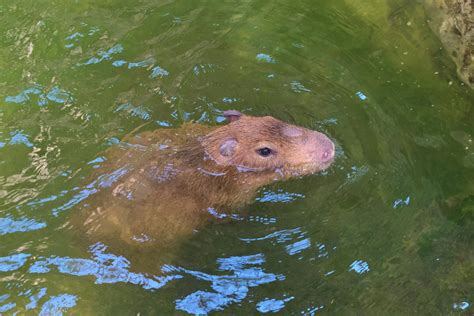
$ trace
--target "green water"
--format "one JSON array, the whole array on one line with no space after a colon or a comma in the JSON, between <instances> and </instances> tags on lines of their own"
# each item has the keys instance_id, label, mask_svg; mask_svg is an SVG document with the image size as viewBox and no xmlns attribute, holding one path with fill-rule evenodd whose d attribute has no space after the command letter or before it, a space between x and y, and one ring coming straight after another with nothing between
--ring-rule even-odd
<instances>
[{"instance_id":1,"label":"green water","mask_svg":"<svg viewBox=\"0 0 474 316\"><path fill-rule=\"evenodd\" d=\"M0 10L0 314L34 314L153 315L214 312L247 315L269 312L298 315L339 314L400 315L472 314L474 299L474 92L457 80L455 65L429 28L423 6L412 1L168 1L34 1L2 0ZM125 259L102 244L89 245L73 234L67 219L86 202L87 178L100 167L101 152L147 121L149 127L175 126L191 120L218 125L220 110L235 109L254 115L268 114L305 127L325 131L338 145L338 157L329 172L264 187L242 220L206 228L186 241L167 265L157 266L154 260L167 254L136 254Z\"/></svg>"}]
</instances>

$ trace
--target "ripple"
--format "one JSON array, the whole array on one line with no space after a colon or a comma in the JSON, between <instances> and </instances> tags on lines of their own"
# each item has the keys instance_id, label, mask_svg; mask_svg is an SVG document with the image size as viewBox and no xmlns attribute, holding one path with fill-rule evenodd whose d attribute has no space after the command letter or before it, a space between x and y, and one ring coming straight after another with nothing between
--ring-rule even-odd
<instances>
[{"instance_id":1,"label":"ripple","mask_svg":"<svg viewBox=\"0 0 474 316\"><path fill-rule=\"evenodd\" d=\"M113 55L119 54L123 52L124 50L123 46L121 44L117 44L105 51L99 51L96 56L92 57L83 63L79 63L78 66L84 66L96 64L100 63L105 60L111 60Z\"/></svg>"},{"instance_id":2,"label":"ripple","mask_svg":"<svg viewBox=\"0 0 474 316\"><path fill-rule=\"evenodd\" d=\"M235 274L218 276L168 265L164 267L164 271L175 271L188 274L197 278L197 279L211 282L211 287L215 292L204 291L200 290L192 293L181 299L176 300L176 309L184 311L193 314L206 314L212 311L218 311L231 304L241 302L248 294L249 288L285 279L284 275L276 275L272 273L267 273L262 269L258 267L250 267L262 265L265 262L263 254L255 254L257 255L223 258L217 260L221 270L230 270Z\"/></svg>"},{"instance_id":3,"label":"ripple","mask_svg":"<svg viewBox=\"0 0 474 316\"><path fill-rule=\"evenodd\" d=\"M39 314L40 316L57 315L63 315L63 312L75 306L78 298L74 295L66 294L62 294L60 295L51 297L48 301L44 303Z\"/></svg>"},{"instance_id":4,"label":"ripple","mask_svg":"<svg viewBox=\"0 0 474 316\"><path fill-rule=\"evenodd\" d=\"M128 283L140 286L145 289L150 290L155 290L161 288L171 280L183 278L179 275L171 275L163 277L151 276L141 273L129 272L130 263L125 257L119 256L105 252L108 248L100 242L90 247L90 251L92 255L92 259L61 257L39 258L29 269L29 273L42 274L50 272L52 267L56 267L60 273L76 276L95 276L95 284L105 284Z\"/></svg>"},{"instance_id":5,"label":"ripple","mask_svg":"<svg viewBox=\"0 0 474 316\"><path fill-rule=\"evenodd\" d=\"M302 240L300 240L292 244L286 246L286 250L288 254L292 256L296 254L298 254L304 250L305 250L311 247L311 242L310 238L306 238Z\"/></svg>"},{"instance_id":6,"label":"ripple","mask_svg":"<svg viewBox=\"0 0 474 316\"><path fill-rule=\"evenodd\" d=\"M299 199L304 199L305 197L303 194L286 192L281 189L279 189L275 192L269 190L263 191L263 196L258 197L257 196L256 201L260 202L281 203L289 203Z\"/></svg>"},{"instance_id":7,"label":"ripple","mask_svg":"<svg viewBox=\"0 0 474 316\"><path fill-rule=\"evenodd\" d=\"M52 214L57 217L60 212L70 209L78 204L99 191L100 188L104 188L109 187L128 172L127 167L122 167L110 173L101 175L95 180L83 188L77 189L75 190L80 190L79 193L75 194L71 199L61 206L57 207L52 210Z\"/></svg>"},{"instance_id":8,"label":"ripple","mask_svg":"<svg viewBox=\"0 0 474 316\"><path fill-rule=\"evenodd\" d=\"M18 270L20 268L26 263L26 261L30 256L30 254L26 254L20 253L21 254L16 254L5 257L0 257L0 272L5 272Z\"/></svg>"},{"instance_id":9,"label":"ripple","mask_svg":"<svg viewBox=\"0 0 474 316\"><path fill-rule=\"evenodd\" d=\"M370 271L369 264L366 262L362 260L355 260L351 265L350 264L349 271L353 271L357 273L358 274L362 274L366 273Z\"/></svg>"},{"instance_id":10,"label":"ripple","mask_svg":"<svg viewBox=\"0 0 474 316\"><path fill-rule=\"evenodd\" d=\"M19 232L25 232L37 230L47 227L46 223L38 222L32 219L24 218L19 219L15 220L9 217L0 218L0 236L3 235Z\"/></svg>"},{"instance_id":11,"label":"ripple","mask_svg":"<svg viewBox=\"0 0 474 316\"><path fill-rule=\"evenodd\" d=\"M151 77L152 79L160 77L160 78L165 77L169 75L169 72L163 68L162 68L159 66L154 66L156 67L152 68L152 71L150 75L150 79Z\"/></svg>"},{"instance_id":12,"label":"ripple","mask_svg":"<svg viewBox=\"0 0 474 316\"><path fill-rule=\"evenodd\" d=\"M305 87L303 84L298 81L292 81L290 84L293 91L297 93L307 92L311 92L311 90Z\"/></svg>"},{"instance_id":13,"label":"ripple","mask_svg":"<svg viewBox=\"0 0 474 316\"><path fill-rule=\"evenodd\" d=\"M36 96L37 101L36 102L37 105L42 107L47 105L52 102L59 104L64 104L72 102L74 99L71 93L66 90L61 88L58 86L54 86L50 88L45 88L38 84L37 84L32 87L27 88L22 91L18 95L5 97L5 102L10 103L21 104L25 104L32 100L32 96Z\"/></svg>"},{"instance_id":14,"label":"ripple","mask_svg":"<svg viewBox=\"0 0 474 316\"><path fill-rule=\"evenodd\" d=\"M198 64L193 67L193 72L196 76L203 75L208 73L215 72L215 71L217 67L215 64Z\"/></svg>"},{"instance_id":15,"label":"ripple","mask_svg":"<svg viewBox=\"0 0 474 316\"><path fill-rule=\"evenodd\" d=\"M261 313L270 313L268 312L274 313L278 312L284 308L285 307L285 303L290 301L294 299L294 297L290 297L283 299L279 300L275 299L267 299L260 301L257 305L257 310Z\"/></svg>"},{"instance_id":16,"label":"ripple","mask_svg":"<svg viewBox=\"0 0 474 316\"><path fill-rule=\"evenodd\" d=\"M125 112L129 114L132 116L141 118L143 120L148 120L152 117L151 116L148 109L146 107L139 105L141 106L135 106L128 102L118 106L115 112Z\"/></svg>"},{"instance_id":17,"label":"ripple","mask_svg":"<svg viewBox=\"0 0 474 316\"><path fill-rule=\"evenodd\" d=\"M296 236L301 236L305 234L299 227L298 228L290 229L286 229L274 232L271 233L261 237L247 238L238 238L241 240L247 242L251 242L267 240L275 239L277 243L283 243L291 240Z\"/></svg>"}]
</instances>

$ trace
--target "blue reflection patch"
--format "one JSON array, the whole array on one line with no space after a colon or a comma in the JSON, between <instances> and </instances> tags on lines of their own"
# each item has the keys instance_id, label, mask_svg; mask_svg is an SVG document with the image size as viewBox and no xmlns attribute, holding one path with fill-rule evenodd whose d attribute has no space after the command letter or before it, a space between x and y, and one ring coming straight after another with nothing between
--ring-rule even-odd
<instances>
[{"instance_id":1,"label":"blue reflection patch","mask_svg":"<svg viewBox=\"0 0 474 316\"><path fill-rule=\"evenodd\" d=\"M127 62L123 60L117 60L115 61L111 64L115 67L120 67L127 64Z\"/></svg>"},{"instance_id":2,"label":"blue reflection patch","mask_svg":"<svg viewBox=\"0 0 474 316\"><path fill-rule=\"evenodd\" d=\"M294 297L290 297L282 300L271 299L267 299L259 302L257 305L257 311L264 313L272 312L274 313L279 311L285 307L285 303L294 299Z\"/></svg>"},{"instance_id":3,"label":"blue reflection patch","mask_svg":"<svg viewBox=\"0 0 474 316\"><path fill-rule=\"evenodd\" d=\"M159 77L165 77L169 75L169 72L166 70L158 66L154 66L156 67L152 68L152 73L150 74L150 78L154 78L152 79Z\"/></svg>"},{"instance_id":4,"label":"blue reflection patch","mask_svg":"<svg viewBox=\"0 0 474 316\"><path fill-rule=\"evenodd\" d=\"M303 194L286 192L280 189L276 192L268 191L263 191L263 196L259 197L256 198L257 201L262 202L278 203L280 202L285 203L289 203L294 201L298 199L302 199L306 197Z\"/></svg>"},{"instance_id":5,"label":"blue reflection patch","mask_svg":"<svg viewBox=\"0 0 474 316\"><path fill-rule=\"evenodd\" d=\"M248 294L249 288L276 281L285 279L284 275L277 275L270 273L266 273L261 267L255 267L255 265L262 265L265 261L264 254L257 254L248 256L223 258L217 260L220 270L229 270L235 272L230 275L211 275L203 272L188 270L177 266L166 265L162 268L163 272L178 272L190 275L200 280L211 282L211 288L216 292L202 291L197 291L181 299L176 300L176 309L185 311L192 314L200 314L220 310L229 304L241 302ZM249 266L254 264L254 267Z\"/></svg>"},{"instance_id":6,"label":"blue reflection patch","mask_svg":"<svg viewBox=\"0 0 474 316\"><path fill-rule=\"evenodd\" d=\"M155 61L153 58L149 58L139 62L131 62L128 64L128 68L130 69L135 68L146 68L153 65Z\"/></svg>"},{"instance_id":7,"label":"blue reflection patch","mask_svg":"<svg viewBox=\"0 0 474 316\"><path fill-rule=\"evenodd\" d=\"M192 314L199 315L203 315L207 314L212 311L216 311L223 310L223 306L224 307L232 303L233 301L232 299L221 295L222 294L203 291L197 291L181 299L176 301L176 309L184 311Z\"/></svg>"},{"instance_id":8,"label":"blue reflection patch","mask_svg":"<svg viewBox=\"0 0 474 316\"><path fill-rule=\"evenodd\" d=\"M29 100L30 100L30 95L37 95L41 94L41 86L36 86L34 87L28 88L23 91L19 94L15 96L9 96L5 97L5 102L21 104Z\"/></svg>"},{"instance_id":9,"label":"blue reflection patch","mask_svg":"<svg viewBox=\"0 0 474 316\"><path fill-rule=\"evenodd\" d=\"M83 34L79 32L76 32L70 35L65 38L67 40L71 40L76 39L76 40L85 36Z\"/></svg>"},{"instance_id":10,"label":"blue reflection patch","mask_svg":"<svg viewBox=\"0 0 474 316\"><path fill-rule=\"evenodd\" d=\"M46 227L46 223L38 222L27 218L23 218L16 220L7 217L5 218L0 218L0 236L11 233L20 232L24 232L36 230Z\"/></svg>"},{"instance_id":11,"label":"blue reflection patch","mask_svg":"<svg viewBox=\"0 0 474 316\"><path fill-rule=\"evenodd\" d=\"M310 238L306 238L302 240L301 240L286 246L286 250L289 255L294 255L299 253L306 249L310 248L311 246L311 242Z\"/></svg>"},{"instance_id":12,"label":"blue reflection patch","mask_svg":"<svg viewBox=\"0 0 474 316\"><path fill-rule=\"evenodd\" d=\"M64 315L62 313L76 305L77 297L73 295L67 294L62 294L60 295L51 297L48 301L43 304L41 311L39 315L41 316L52 315Z\"/></svg>"},{"instance_id":13,"label":"blue reflection patch","mask_svg":"<svg viewBox=\"0 0 474 316\"><path fill-rule=\"evenodd\" d=\"M98 52L98 57L93 57L81 64L78 64L78 66L85 65L97 64L105 60L109 60L113 57L111 56L122 52L124 51L123 46L119 44L117 44L106 51L102 51Z\"/></svg>"},{"instance_id":14,"label":"blue reflection patch","mask_svg":"<svg viewBox=\"0 0 474 316\"><path fill-rule=\"evenodd\" d=\"M56 103L66 103L71 97L69 93L64 90L60 89L59 87L55 86L50 90L46 96L48 100L52 101Z\"/></svg>"},{"instance_id":15,"label":"blue reflection patch","mask_svg":"<svg viewBox=\"0 0 474 316\"><path fill-rule=\"evenodd\" d=\"M106 145L110 146L115 145L120 143L120 140L119 139L115 137L113 137L109 138L106 142Z\"/></svg>"},{"instance_id":16,"label":"blue reflection patch","mask_svg":"<svg viewBox=\"0 0 474 316\"><path fill-rule=\"evenodd\" d=\"M246 242L263 241L261 240L276 239L277 244L278 243L284 243L284 242L292 240L295 236L304 236L305 234L306 233L302 232L301 228L297 227L298 228L282 230L271 233L262 237L250 238L241 238L239 239Z\"/></svg>"},{"instance_id":17,"label":"blue reflection patch","mask_svg":"<svg viewBox=\"0 0 474 316\"><path fill-rule=\"evenodd\" d=\"M4 257L0 257L0 272L3 272L14 271L20 268L24 265L30 254L23 254L19 253L21 254L16 254Z\"/></svg>"},{"instance_id":18,"label":"blue reflection patch","mask_svg":"<svg viewBox=\"0 0 474 316\"><path fill-rule=\"evenodd\" d=\"M39 300L46 295L47 289L45 288L41 288L36 294L32 294L30 297L30 302L24 307L28 310L37 308ZM27 290L29 291L25 294L28 294L28 296L31 292L31 290Z\"/></svg>"},{"instance_id":19,"label":"blue reflection patch","mask_svg":"<svg viewBox=\"0 0 474 316\"><path fill-rule=\"evenodd\" d=\"M11 136L9 144L14 145L18 144L22 144L28 147L33 147L33 144L28 140L28 136L25 134L24 134L22 130L17 130L10 133Z\"/></svg>"},{"instance_id":20,"label":"blue reflection patch","mask_svg":"<svg viewBox=\"0 0 474 316\"><path fill-rule=\"evenodd\" d=\"M233 271L237 270L242 269L247 265L260 265L264 263L265 259L264 255L260 253L255 255L245 256L236 256L225 258L221 258L217 259L218 269L222 271L228 270Z\"/></svg>"},{"instance_id":21,"label":"blue reflection patch","mask_svg":"<svg viewBox=\"0 0 474 316\"><path fill-rule=\"evenodd\" d=\"M100 156L92 160L87 163L89 165L94 165L99 164L106 161L107 160L104 156Z\"/></svg>"},{"instance_id":22,"label":"blue reflection patch","mask_svg":"<svg viewBox=\"0 0 474 316\"><path fill-rule=\"evenodd\" d=\"M362 260L355 260L350 266L349 271L353 271L359 274L361 274L369 272L370 270L368 263Z\"/></svg>"},{"instance_id":23,"label":"blue reflection patch","mask_svg":"<svg viewBox=\"0 0 474 316\"><path fill-rule=\"evenodd\" d=\"M164 127L168 127L172 126L172 124L166 121L162 121L158 120L154 122L156 122L156 124L158 124L160 126Z\"/></svg>"},{"instance_id":24,"label":"blue reflection patch","mask_svg":"<svg viewBox=\"0 0 474 316\"><path fill-rule=\"evenodd\" d=\"M63 190L60 194L56 195L52 195L48 197L35 200L31 201L26 204L29 206L37 206L42 205L49 202L56 200L68 192L67 190Z\"/></svg>"},{"instance_id":25,"label":"blue reflection patch","mask_svg":"<svg viewBox=\"0 0 474 316\"><path fill-rule=\"evenodd\" d=\"M467 310L468 307L469 309L470 304L468 302L464 301L459 303L454 303L453 305L453 309L458 310Z\"/></svg>"},{"instance_id":26,"label":"blue reflection patch","mask_svg":"<svg viewBox=\"0 0 474 316\"><path fill-rule=\"evenodd\" d=\"M363 92L359 91L357 93L356 91L356 96L358 96L360 100L364 101L365 99L366 101L367 97Z\"/></svg>"},{"instance_id":27,"label":"blue reflection patch","mask_svg":"<svg viewBox=\"0 0 474 316\"><path fill-rule=\"evenodd\" d=\"M44 106L48 104L48 100L60 104L64 104L73 100L71 93L57 86L53 86L49 91L45 91L45 89L40 85L36 85L26 89L19 94L15 96L7 96L4 101L10 103L22 104L27 103L25 102L30 101L31 95L37 95L38 100L36 103L40 106Z\"/></svg>"},{"instance_id":28,"label":"blue reflection patch","mask_svg":"<svg viewBox=\"0 0 474 316\"><path fill-rule=\"evenodd\" d=\"M309 307L303 311L301 311L301 314L305 316L314 316L316 313L317 312L323 309L324 309L324 305L320 305L322 306L315 306Z\"/></svg>"},{"instance_id":29,"label":"blue reflection patch","mask_svg":"<svg viewBox=\"0 0 474 316\"><path fill-rule=\"evenodd\" d=\"M395 209L404 206L408 206L410 203L410 196L408 196L404 199L398 199L393 202L393 208Z\"/></svg>"},{"instance_id":30,"label":"blue reflection patch","mask_svg":"<svg viewBox=\"0 0 474 316\"><path fill-rule=\"evenodd\" d=\"M125 166L116 170L109 174L105 174L98 177L99 178L88 185L78 193L73 196L69 201L62 205L53 209L52 212L55 217L62 211L67 210L83 201L93 194L97 193L99 188L109 187L124 175L126 174L128 170Z\"/></svg>"},{"instance_id":31,"label":"blue reflection patch","mask_svg":"<svg viewBox=\"0 0 474 316\"><path fill-rule=\"evenodd\" d=\"M107 248L104 244L97 243L90 248L92 259L75 258L65 257L57 257L43 258L37 261L29 268L29 272L42 274L50 272L51 267L56 267L60 273L76 276L95 276L95 284L128 283L138 285L145 289L152 290L159 289L172 280L183 278L178 274L163 277L151 276L146 275L148 274L129 272L130 263L125 257L107 253L105 252Z\"/></svg>"},{"instance_id":32,"label":"blue reflection patch","mask_svg":"<svg viewBox=\"0 0 474 316\"><path fill-rule=\"evenodd\" d=\"M11 309L15 307L17 305L14 303L7 303L7 304L0 306L0 313L6 312Z\"/></svg>"},{"instance_id":33,"label":"blue reflection patch","mask_svg":"<svg viewBox=\"0 0 474 316\"><path fill-rule=\"evenodd\" d=\"M270 63L275 63L275 59L268 54L260 53L256 55L257 62L258 61Z\"/></svg>"}]
</instances>

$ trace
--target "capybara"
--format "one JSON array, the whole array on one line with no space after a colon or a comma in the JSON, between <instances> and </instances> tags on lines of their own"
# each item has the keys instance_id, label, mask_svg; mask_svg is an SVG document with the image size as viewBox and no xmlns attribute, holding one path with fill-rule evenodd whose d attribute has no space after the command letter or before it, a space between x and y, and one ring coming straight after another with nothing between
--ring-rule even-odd
<instances>
[{"instance_id":1,"label":"capybara","mask_svg":"<svg viewBox=\"0 0 474 316\"><path fill-rule=\"evenodd\" d=\"M109 149L105 154L106 160L100 169L104 174L97 178L94 185L98 189L79 212L80 225L93 240L112 243L116 240L141 247L174 245L178 241L198 230L208 223L226 217L226 212L236 212L238 208L253 199L259 187L277 181L314 173L328 168L333 161L335 152L333 142L324 134L283 122L270 116L260 117L249 116L233 110L223 112L230 124L219 126L209 126L193 123L186 123L178 129L164 128L128 136L119 144Z\"/></svg>"}]
</instances>

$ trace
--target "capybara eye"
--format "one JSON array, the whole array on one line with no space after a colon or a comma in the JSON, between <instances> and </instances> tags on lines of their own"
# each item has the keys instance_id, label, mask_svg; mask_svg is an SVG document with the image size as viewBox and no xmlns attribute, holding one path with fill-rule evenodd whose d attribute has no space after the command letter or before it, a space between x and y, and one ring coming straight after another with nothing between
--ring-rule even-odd
<instances>
[{"instance_id":1,"label":"capybara eye","mask_svg":"<svg viewBox=\"0 0 474 316\"><path fill-rule=\"evenodd\" d=\"M259 155L263 157L267 157L272 154L272 150L271 149L267 147L264 147L257 150L257 151Z\"/></svg>"}]
</instances>

